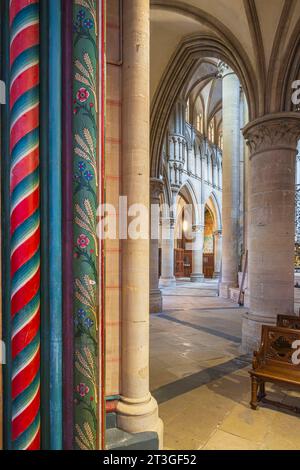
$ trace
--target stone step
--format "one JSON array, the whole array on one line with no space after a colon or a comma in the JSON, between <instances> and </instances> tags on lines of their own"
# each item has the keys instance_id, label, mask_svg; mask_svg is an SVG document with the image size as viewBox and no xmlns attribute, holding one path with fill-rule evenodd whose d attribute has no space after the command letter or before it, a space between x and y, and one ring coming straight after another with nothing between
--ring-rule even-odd
<instances>
[{"instance_id":1,"label":"stone step","mask_svg":"<svg viewBox=\"0 0 300 470\"><path fill-rule=\"evenodd\" d=\"M158 450L158 435L154 432L144 432L133 434L128 433L118 428L112 428L106 430L105 436L106 446L106 450Z\"/></svg>"}]
</instances>

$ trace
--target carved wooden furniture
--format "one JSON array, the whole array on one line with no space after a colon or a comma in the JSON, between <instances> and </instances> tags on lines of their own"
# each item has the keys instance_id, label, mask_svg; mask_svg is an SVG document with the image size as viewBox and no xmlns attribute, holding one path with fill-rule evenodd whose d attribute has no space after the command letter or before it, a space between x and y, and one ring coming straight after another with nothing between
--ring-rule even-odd
<instances>
[{"instance_id":1,"label":"carved wooden furniture","mask_svg":"<svg viewBox=\"0 0 300 470\"><path fill-rule=\"evenodd\" d=\"M295 412L300 413L300 408L287 405L266 399L265 382L278 383L288 386L300 388L300 364L293 363L293 355L300 346L293 347L294 341L300 341L300 330L292 329L283 327L263 325L261 343L259 351L254 351L253 364L253 369L249 371L251 378L251 400L250 404L253 410L257 409L258 403L261 401L265 403L275 404L284 408L291 409Z\"/></svg>"},{"instance_id":2,"label":"carved wooden furniture","mask_svg":"<svg viewBox=\"0 0 300 470\"><path fill-rule=\"evenodd\" d=\"M280 327L295 329L299 329L300 331L300 317L295 315L294 316L290 315L278 315L277 318L277 326Z\"/></svg>"}]
</instances>

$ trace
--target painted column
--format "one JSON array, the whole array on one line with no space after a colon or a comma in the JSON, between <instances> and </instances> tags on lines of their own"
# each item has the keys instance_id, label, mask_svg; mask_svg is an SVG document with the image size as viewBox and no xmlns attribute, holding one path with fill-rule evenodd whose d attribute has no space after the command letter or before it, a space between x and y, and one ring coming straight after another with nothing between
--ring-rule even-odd
<instances>
[{"instance_id":1,"label":"painted column","mask_svg":"<svg viewBox=\"0 0 300 470\"><path fill-rule=\"evenodd\" d=\"M118 427L128 432L136 433L146 431L156 431L162 444L162 423L158 417L158 407L149 390L149 239L129 239L122 241L122 360L121 383L121 398L117 407L117 419ZM128 199L128 208L133 204L141 204L149 209L150 205L149 197L150 193L149 156L149 15L149 0L124 0L123 33L124 54L123 59L123 95L122 118L123 131L122 154L122 185L123 193Z\"/></svg>"},{"instance_id":2,"label":"painted column","mask_svg":"<svg viewBox=\"0 0 300 470\"><path fill-rule=\"evenodd\" d=\"M150 181L150 190L151 212L151 229L150 252L150 313L157 313L162 311L162 297L161 292L158 286L159 282L159 217L160 197L163 187L163 182L159 179L152 178Z\"/></svg>"},{"instance_id":3,"label":"painted column","mask_svg":"<svg viewBox=\"0 0 300 470\"><path fill-rule=\"evenodd\" d=\"M50 441L50 450L62 450L62 445L62 329L62 228L61 219L62 215L61 156L62 131L61 126L61 104L62 100L61 77L61 0L50 0L49 5L49 121L49 172L48 177L49 193L49 289L50 293L49 300L50 324Z\"/></svg>"},{"instance_id":4,"label":"painted column","mask_svg":"<svg viewBox=\"0 0 300 470\"><path fill-rule=\"evenodd\" d=\"M159 282L160 287L168 287L176 284L176 280L174 274L174 259L175 225L175 220L172 218L163 218L161 221L162 226L161 265L161 276Z\"/></svg>"},{"instance_id":5,"label":"painted column","mask_svg":"<svg viewBox=\"0 0 300 470\"><path fill-rule=\"evenodd\" d=\"M222 275L220 287L220 296L225 298L229 297L229 291L230 287L236 287L238 280L238 266L239 262L238 253L238 234L240 198L240 90L240 83L238 78L232 70L226 65L222 64L221 69L222 79L222 89L223 131L223 178L222 201L222 223L223 231L222 254Z\"/></svg>"},{"instance_id":6,"label":"painted column","mask_svg":"<svg viewBox=\"0 0 300 470\"><path fill-rule=\"evenodd\" d=\"M214 273L213 277L215 278L219 278L221 273L221 269L222 249L222 231L217 229L214 233Z\"/></svg>"},{"instance_id":7,"label":"painted column","mask_svg":"<svg viewBox=\"0 0 300 470\"><path fill-rule=\"evenodd\" d=\"M73 17L73 0L64 0L62 3L62 20L63 24L62 33L62 118L63 125L62 142L62 230L64 235L62 241L62 266L63 288L63 446L64 450L73 450L73 430L74 424L73 420L74 416L73 409L73 382L74 372L73 368L74 344L73 296L73 142L72 125L73 109L72 105L73 93L73 74L72 51Z\"/></svg>"},{"instance_id":8,"label":"painted column","mask_svg":"<svg viewBox=\"0 0 300 470\"><path fill-rule=\"evenodd\" d=\"M249 123L244 129L244 136L250 149L249 180L249 257L248 272L250 311L244 318L242 332L242 346L244 351L251 351L259 346L262 324L276 324L276 318L278 314L294 314L294 226L295 196L295 159L297 143L300 133L300 119L298 113L280 113L265 116Z\"/></svg>"},{"instance_id":9,"label":"painted column","mask_svg":"<svg viewBox=\"0 0 300 470\"><path fill-rule=\"evenodd\" d=\"M203 259L204 237L204 225L199 224L193 226L193 231L194 239L192 245L193 252L192 253L192 265L193 271L190 277L191 282L200 282L204 280L203 267Z\"/></svg>"},{"instance_id":10,"label":"painted column","mask_svg":"<svg viewBox=\"0 0 300 470\"><path fill-rule=\"evenodd\" d=\"M98 105L99 82L98 77L98 1L92 0L84 2L75 2L73 8L73 155L73 251L74 296L73 309L74 331L74 445L75 449L88 450L96 450L99 445L99 427L100 423L99 404L99 262L99 242L97 234L97 211L99 203L99 172L98 152L99 148Z\"/></svg>"},{"instance_id":11,"label":"painted column","mask_svg":"<svg viewBox=\"0 0 300 470\"><path fill-rule=\"evenodd\" d=\"M11 310L12 332L12 441L14 450L36 450L40 448L40 210L39 150L39 2L35 0L20 1L12 0L10 4L10 70L11 74L10 85L10 145L11 167L10 177L11 207L10 225L11 229Z\"/></svg>"}]
</instances>

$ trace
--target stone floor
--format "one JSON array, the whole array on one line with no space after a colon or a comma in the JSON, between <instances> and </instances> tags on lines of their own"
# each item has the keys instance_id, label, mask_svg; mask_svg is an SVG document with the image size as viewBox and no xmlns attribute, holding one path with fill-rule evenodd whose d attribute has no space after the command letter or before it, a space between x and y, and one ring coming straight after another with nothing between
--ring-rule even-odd
<instances>
[{"instance_id":1,"label":"stone floor","mask_svg":"<svg viewBox=\"0 0 300 470\"><path fill-rule=\"evenodd\" d=\"M175 288L167 288L163 290L163 313L151 315L151 352L150 375L152 393L158 402L160 415L164 422L164 441L165 449L193 450L252 449L300 449L300 416L289 412L265 406L253 411L249 408L250 384L248 373L250 358L240 353L241 321L244 309L217 297L217 285L214 280L197 285L181 279ZM271 385L266 389L270 391L270 397L285 403L300 403L300 393L290 390L283 391Z\"/></svg>"}]
</instances>

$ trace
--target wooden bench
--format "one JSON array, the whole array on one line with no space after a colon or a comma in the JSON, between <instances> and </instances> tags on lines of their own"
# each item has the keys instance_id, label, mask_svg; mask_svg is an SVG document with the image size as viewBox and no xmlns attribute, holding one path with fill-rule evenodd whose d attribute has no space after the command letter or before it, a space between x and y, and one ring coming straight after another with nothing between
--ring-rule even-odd
<instances>
[{"instance_id":1,"label":"wooden bench","mask_svg":"<svg viewBox=\"0 0 300 470\"><path fill-rule=\"evenodd\" d=\"M300 340L300 330L292 329L281 327L263 325L260 349L254 352L253 363L253 369L249 371L251 378L251 400L250 404L252 409L257 409L258 403L261 402L273 404L292 410L300 414L300 408L279 403L266 398L265 382L285 384L284 385L300 388L300 364L297 365L292 362L292 355L297 350L292 347L295 340Z\"/></svg>"},{"instance_id":2,"label":"wooden bench","mask_svg":"<svg viewBox=\"0 0 300 470\"><path fill-rule=\"evenodd\" d=\"M292 316L293 315L278 315L277 318L277 326L280 327L295 329L299 329L300 331L300 317L296 315Z\"/></svg>"}]
</instances>

